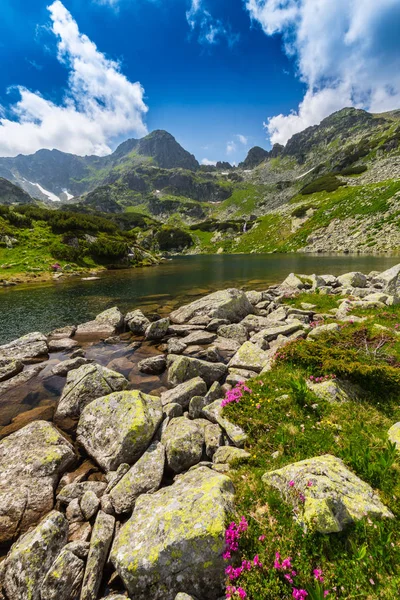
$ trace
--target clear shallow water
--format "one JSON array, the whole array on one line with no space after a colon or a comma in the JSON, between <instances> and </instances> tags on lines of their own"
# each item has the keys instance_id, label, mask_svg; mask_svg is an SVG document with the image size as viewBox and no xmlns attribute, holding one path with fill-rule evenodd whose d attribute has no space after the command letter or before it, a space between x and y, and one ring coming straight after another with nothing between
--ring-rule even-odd
<instances>
[{"instance_id":1,"label":"clear shallow water","mask_svg":"<svg viewBox=\"0 0 400 600\"><path fill-rule=\"evenodd\" d=\"M400 257L343 255L251 255L208 255L179 257L155 267L108 272L102 275L99 281L83 281L79 278L35 287L29 286L0 289L0 345L31 331L41 331L46 333L57 327L87 321L109 307L116 305L124 312L138 308L151 312L168 313L176 306L212 291L229 287L242 287L246 289L262 289L271 284L280 282L291 272L308 274L317 273L330 273L337 275L356 270L367 273L373 270L382 271L400 262Z\"/></svg>"}]
</instances>

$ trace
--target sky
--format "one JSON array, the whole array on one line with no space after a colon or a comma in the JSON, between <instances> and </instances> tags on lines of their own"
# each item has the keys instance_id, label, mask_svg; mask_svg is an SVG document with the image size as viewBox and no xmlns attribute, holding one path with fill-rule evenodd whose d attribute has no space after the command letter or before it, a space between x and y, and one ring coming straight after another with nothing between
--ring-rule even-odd
<instances>
[{"instance_id":1,"label":"sky","mask_svg":"<svg viewBox=\"0 0 400 600\"><path fill-rule=\"evenodd\" d=\"M276 142L285 144L291 136L345 106L354 106L375 112L400 109L400 0L195 0L2 0L0 26L0 157L32 153L41 148L53 148L81 155L92 154L106 155L128 137L141 137L155 129L166 129L203 164L211 164L218 160L239 163L252 146L259 145L267 149Z\"/></svg>"}]
</instances>

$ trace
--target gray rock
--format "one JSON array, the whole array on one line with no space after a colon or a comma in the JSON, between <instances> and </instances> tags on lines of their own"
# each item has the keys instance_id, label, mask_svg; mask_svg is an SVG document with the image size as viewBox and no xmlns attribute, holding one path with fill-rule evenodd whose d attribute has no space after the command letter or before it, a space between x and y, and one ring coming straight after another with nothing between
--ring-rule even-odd
<instances>
[{"instance_id":1,"label":"gray rock","mask_svg":"<svg viewBox=\"0 0 400 600\"><path fill-rule=\"evenodd\" d=\"M7 380L13 377L19 373L23 370L23 363L19 360L3 358L0 358L0 382Z\"/></svg>"},{"instance_id":2,"label":"gray rock","mask_svg":"<svg viewBox=\"0 0 400 600\"><path fill-rule=\"evenodd\" d=\"M80 503L80 508L85 520L90 520L96 513L99 509L100 505L100 501L95 493L91 491L86 491L82 497Z\"/></svg>"},{"instance_id":3,"label":"gray rock","mask_svg":"<svg viewBox=\"0 0 400 600\"><path fill-rule=\"evenodd\" d=\"M236 447L242 447L247 439L247 436L241 428L231 422L223 416L223 409L221 405L221 400L217 400L209 405L205 406L202 412L204 417L213 423L217 424L225 431L229 438Z\"/></svg>"},{"instance_id":4,"label":"gray rock","mask_svg":"<svg viewBox=\"0 0 400 600\"><path fill-rule=\"evenodd\" d=\"M92 492L99 498L104 494L107 487L106 483L98 481L82 481L84 482L72 483L64 486L58 494L57 499L60 503L64 504L68 504L74 500L77 499L79 503L84 494L89 491Z\"/></svg>"},{"instance_id":5,"label":"gray rock","mask_svg":"<svg viewBox=\"0 0 400 600\"><path fill-rule=\"evenodd\" d=\"M68 505L66 509L66 518L68 519L69 523L73 523L80 522L84 521L84 517L82 511L80 507L79 500L77 499L73 499Z\"/></svg>"},{"instance_id":6,"label":"gray rock","mask_svg":"<svg viewBox=\"0 0 400 600\"><path fill-rule=\"evenodd\" d=\"M340 330L340 326L336 323L330 323L330 324L318 326L313 329L311 329L308 335L308 338L316 339L322 335L329 333L333 333L341 331Z\"/></svg>"},{"instance_id":7,"label":"gray rock","mask_svg":"<svg viewBox=\"0 0 400 600\"><path fill-rule=\"evenodd\" d=\"M146 329L150 323L149 319L145 317L141 310L135 310L128 313L125 317L125 322L128 327L134 334L139 335L144 335Z\"/></svg>"},{"instance_id":8,"label":"gray rock","mask_svg":"<svg viewBox=\"0 0 400 600\"><path fill-rule=\"evenodd\" d=\"M230 464L237 460L248 460L251 456L248 452L242 449L237 448L229 446L223 446L218 448L213 456L213 462L216 464Z\"/></svg>"},{"instance_id":9,"label":"gray rock","mask_svg":"<svg viewBox=\"0 0 400 600\"><path fill-rule=\"evenodd\" d=\"M57 338L49 341L48 346L50 352L58 352L67 351L72 349L78 346L78 342L70 338Z\"/></svg>"},{"instance_id":10,"label":"gray rock","mask_svg":"<svg viewBox=\"0 0 400 600\"><path fill-rule=\"evenodd\" d=\"M390 442L396 445L398 450L400 450L400 422L398 422L391 427L388 432L388 438Z\"/></svg>"},{"instance_id":11,"label":"gray rock","mask_svg":"<svg viewBox=\"0 0 400 600\"><path fill-rule=\"evenodd\" d=\"M168 342L168 348L167 352L170 354L173 354L177 355L182 354L185 350L187 346L184 342L175 338L171 338Z\"/></svg>"},{"instance_id":12,"label":"gray rock","mask_svg":"<svg viewBox=\"0 0 400 600\"><path fill-rule=\"evenodd\" d=\"M244 369L239 369L233 368L229 370L229 374L225 382L233 387L243 382L256 376L257 376L258 372Z\"/></svg>"},{"instance_id":13,"label":"gray rock","mask_svg":"<svg viewBox=\"0 0 400 600\"><path fill-rule=\"evenodd\" d=\"M206 450L206 454L211 460L219 447L223 445L223 435L222 430L219 425L210 423L204 428L205 444Z\"/></svg>"},{"instance_id":14,"label":"gray rock","mask_svg":"<svg viewBox=\"0 0 400 600\"><path fill-rule=\"evenodd\" d=\"M277 326L280 324L266 317L254 315L249 315L239 323L245 328L248 333L254 332L258 332L262 330Z\"/></svg>"},{"instance_id":15,"label":"gray rock","mask_svg":"<svg viewBox=\"0 0 400 600\"><path fill-rule=\"evenodd\" d=\"M96 600L103 575L103 569L107 559L114 533L115 522L115 518L111 515L106 514L100 511L97 516L93 529L88 557L85 571L80 600Z\"/></svg>"},{"instance_id":16,"label":"gray rock","mask_svg":"<svg viewBox=\"0 0 400 600\"><path fill-rule=\"evenodd\" d=\"M74 541L69 543L65 546L64 546L63 550L67 550L73 553L74 555L83 560L87 558L90 546L90 543L86 541Z\"/></svg>"},{"instance_id":17,"label":"gray rock","mask_svg":"<svg viewBox=\"0 0 400 600\"><path fill-rule=\"evenodd\" d=\"M25 369L13 377L4 381L0 383L0 397L4 397L7 392L15 387L25 385L29 381L38 375L46 367L45 363L35 365L30 365L24 368Z\"/></svg>"},{"instance_id":18,"label":"gray rock","mask_svg":"<svg viewBox=\"0 0 400 600\"><path fill-rule=\"evenodd\" d=\"M4 590L7 598L15 600L40 600L40 591L46 575L62 548L67 543L68 527L67 519L59 512L52 511L34 528L18 539L11 548L5 560Z\"/></svg>"},{"instance_id":19,"label":"gray rock","mask_svg":"<svg viewBox=\"0 0 400 600\"><path fill-rule=\"evenodd\" d=\"M174 600L177 593L183 589L189 594L205 600L214 600L223 593L225 564L222 557L225 547L225 536L226 520L233 507L234 488L230 479L204 466L179 477L173 485L162 489L152 495L142 495L137 501L132 517L122 528L112 550L111 559L129 594L137 600Z\"/></svg>"},{"instance_id":20,"label":"gray rock","mask_svg":"<svg viewBox=\"0 0 400 600\"><path fill-rule=\"evenodd\" d=\"M302 276L297 276L296 274L292 273L287 276L287 278L282 282L281 287L283 288L287 288L298 289L300 290L305 288L306 287L303 278L299 278Z\"/></svg>"},{"instance_id":21,"label":"gray rock","mask_svg":"<svg viewBox=\"0 0 400 600\"><path fill-rule=\"evenodd\" d=\"M302 329L302 323L297 321L287 324L283 324L278 326L265 329L262 330L251 338L252 343L260 345L260 341L270 342L277 338L279 335L288 336Z\"/></svg>"},{"instance_id":22,"label":"gray rock","mask_svg":"<svg viewBox=\"0 0 400 600\"><path fill-rule=\"evenodd\" d=\"M117 307L113 307L101 313L92 321L81 324L77 327L76 335L89 336L99 336L108 337L113 335L124 325L124 317Z\"/></svg>"},{"instance_id":23,"label":"gray rock","mask_svg":"<svg viewBox=\"0 0 400 600\"><path fill-rule=\"evenodd\" d=\"M345 274L338 277L337 278L338 283L344 287L352 287L365 288L367 284L368 279L365 275L359 272L351 272Z\"/></svg>"},{"instance_id":24,"label":"gray rock","mask_svg":"<svg viewBox=\"0 0 400 600\"><path fill-rule=\"evenodd\" d=\"M231 322L226 319L217 319L213 318L206 327L206 330L212 332L216 332L220 326L231 324L229 323Z\"/></svg>"},{"instance_id":25,"label":"gray rock","mask_svg":"<svg viewBox=\"0 0 400 600\"><path fill-rule=\"evenodd\" d=\"M91 364L82 366L69 372L67 378L54 418L56 423L66 418L78 418L82 410L91 402L97 398L108 395L108 394L126 389L128 382L123 375L99 365L95 364Z\"/></svg>"},{"instance_id":26,"label":"gray rock","mask_svg":"<svg viewBox=\"0 0 400 600\"><path fill-rule=\"evenodd\" d=\"M54 507L54 492L60 478L64 472L74 464L76 457L72 446L57 430L52 424L44 421L36 421L27 425L18 431L11 434L0 442L0 543L9 542L35 524Z\"/></svg>"},{"instance_id":27,"label":"gray rock","mask_svg":"<svg viewBox=\"0 0 400 600\"><path fill-rule=\"evenodd\" d=\"M34 332L21 337L7 344L0 346L0 359L13 359L28 364L37 360L38 359L45 359L48 355L48 350L47 337L39 332Z\"/></svg>"},{"instance_id":28,"label":"gray rock","mask_svg":"<svg viewBox=\"0 0 400 600\"><path fill-rule=\"evenodd\" d=\"M172 335L183 336L188 335L194 331L203 331L205 326L199 325L195 325L188 323L186 324L173 324L169 326L168 330L168 334Z\"/></svg>"},{"instance_id":29,"label":"gray rock","mask_svg":"<svg viewBox=\"0 0 400 600\"><path fill-rule=\"evenodd\" d=\"M166 359L164 355L156 355L158 356L151 357L143 360L138 363L139 371L149 374L160 374L165 370L166 366Z\"/></svg>"},{"instance_id":30,"label":"gray rock","mask_svg":"<svg viewBox=\"0 0 400 600\"><path fill-rule=\"evenodd\" d=\"M109 494L106 494L102 496L100 501L101 509L104 513L112 515L115 515L115 511Z\"/></svg>"},{"instance_id":31,"label":"gray rock","mask_svg":"<svg viewBox=\"0 0 400 600\"><path fill-rule=\"evenodd\" d=\"M201 417L202 409L208 404L210 404L210 402L206 400L207 399L203 396L195 396L190 400L189 407L189 417L193 419L197 419Z\"/></svg>"},{"instance_id":32,"label":"gray rock","mask_svg":"<svg viewBox=\"0 0 400 600\"><path fill-rule=\"evenodd\" d=\"M75 326L64 326L66 327L59 328L54 330L50 332L49 336L53 339L62 339L69 338L73 337L76 331L77 327Z\"/></svg>"},{"instance_id":33,"label":"gray rock","mask_svg":"<svg viewBox=\"0 0 400 600\"><path fill-rule=\"evenodd\" d=\"M184 356L179 356L173 362L168 371L168 381L169 385L175 386L185 382L198 376L202 378L208 386L217 381L221 382L226 376L228 371L226 366L222 363L211 363L195 358Z\"/></svg>"},{"instance_id":34,"label":"gray rock","mask_svg":"<svg viewBox=\"0 0 400 600\"><path fill-rule=\"evenodd\" d=\"M238 322L250 313L254 312L254 308L249 301L245 293L237 289L229 289L227 290L219 291L204 297L171 313L171 322L181 324L186 323L194 317L206 315L212 318L225 319L231 322Z\"/></svg>"},{"instance_id":35,"label":"gray rock","mask_svg":"<svg viewBox=\"0 0 400 600\"><path fill-rule=\"evenodd\" d=\"M189 402L192 397L205 395L207 391L207 386L204 380L200 377L195 377L176 386L176 387L161 394L161 401L163 406L172 403L180 404L183 408L187 408L189 406Z\"/></svg>"},{"instance_id":36,"label":"gray rock","mask_svg":"<svg viewBox=\"0 0 400 600\"><path fill-rule=\"evenodd\" d=\"M246 295L250 303L254 306L255 306L260 303L263 299L263 293L259 291L255 291L254 290L246 292Z\"/></svg>"},{"instance_id":37,"label":"gray rock","mask_svg":"<svg viewBox=\"0 0 400 600\"><path fill-rule=\"evenodd\" d=\"M153 442L142 456L128 472L110 492L110 500L115 510L118 514L132 511L137 499L141 494L152 493L156 492L160 487L164 470L165 458L165 450L163 445L158 442Z\"/></svg>"},{"instance_id":38,"label":"gray rock","mask_svg":"<svg viewBox=\"0 0 400 600\"><path fill-rule=\"evenodd\" d=\"M82 411L77 430L77 440L105 471L114 470L122 463L131 464L137 460L149 444L162 419L162 407L160 398L142 393L137 390L118 392L93 401Z\"/></svg>"},{"instance_id":39,"label":"gray rock","mask_svg":"<svg viewBox=\"0 0 400 600\"><path fill-rule=\"evenodd\" d=\"M41 600L70 600L78 596L82 583L84 571L84 561L77 556L65 547L60 553L48 571L41 587L40 596Z\"/></svg>"},{"instance_id":40,"label":"gray rock","mask_svg":"<svg viewBox=\"0 0 400 600\"><path fill-rule=\"evenodd\" d=\"M171 418L178 417L182 416L183 412L183 406L177 403L170 403L164 406L163 407L163 412L165 416Z\"/></svg>"},{"instance_id":41,"label":"gray rock","mask_svg":"<svg viewBox=\"0 0 400 600\"><path fill-rule=\"evenodd\" d=\"M219 382L215 381L211 386L206 395L207 404L209 404L214 401L224 396L224 392Z\"/></svg>"},{"instance_id":42,"label":"gray rock","mask_svg":"<svg viewBox=\"0 0 400 600\"><path fill-rule=\"evenodd\" d=\"M170 322L168 318L164 318L153 322L148 325L145 332L145 336L147 340L160 340L167 335L168 327L169 329Z\"/></svg>"},{"instance_id":43,"label":"gray rock","mask_svg":"<svg viewBox=\"0 0 400 600\"><path fill-rule=\"evenodd\" d=\"M337 379L317 383L307 382L309 389L320 399L331 403L334 402L340 403L347 402L351 400L356 401L361 399L365 396L365 392L358 386L349 382Z\"/></svg>"},{"instance_id":44,"label":"gray rock","mask_svg":"<svg viewBox=\"0 0 400 600\"><path fill-rule=\"evenodd\" d=\"M91 363L92 361L86 358L82 357L78 357L66 360L61 362L53 367L52 371L52 375L56 376L65 377L69 372L82 366Z\"/></svg>"},{"instance_id":45,"label":"gray rock","mask_svg":"<svg viewBox=\"0 0 400 600\"><path fill-rule=\"evenodd\" d=\"M187 346L192 345L202 345L211 344L217 337L215 333L204 331L196 331L191 333L182 340Z\"/></svg>"},{"instance_id":46,"label":"gray rock","mask_svg":"<svg viewBox=\"0 0 400 600\"><path fill-rule=\"evenodd\" d=\"M247 341L248 337L248 331L243 325L239 324L232 324L230 325L223 325L218 328L218 335L224 338L232 339L236 341L241 344Z\"/></svg>"},{"instance_id":47,"label":"gray rock","mask_svg":"<svg viewBox=\"0 0 400 600\"><path fill-rule=\"evenodd\" d=\"M123 463L118 466L117 471L110 471L106 474L106 478L108 482L107 489L106 487L105 493L109 493L109 492L122 478L129 470L132 467L127 463Z\"/></svg>"},{"instance_id":48,"label":"gray rock","mask_svg":"<svg viewBox=\"0 0 400 600\"><path fill-rule=\"evenodd\" d=\"M163 434L161 440L165 448L168 466L176 473L181 473L200 461L202 456L204 440L204 433L195 422L189 420L184 417L172 419L172 420Z\"/></svg>"},{"instance_id":49,"label":"gray rock","mask_svg":"<svg viewBox=\"0 0 400 600\"><path fill-rule=\"evenodd\" d=\"M69 524L68 539L71 542L79 541L80 542L86 542L90 540L92 528L89 522L75 522Z\"/></svg>"},{"instance_id":50,"label":"gray rock","mask_svg":"<svg viewBox=\"0 0 400 600\"><path fill-rule=\"evenodd\" d=\"M270 359L270 355L263 351L256 345L250 342L245 342L239 349L229 362L229 368L247 369L259 373Z\"/></svg>"}]
</instances>

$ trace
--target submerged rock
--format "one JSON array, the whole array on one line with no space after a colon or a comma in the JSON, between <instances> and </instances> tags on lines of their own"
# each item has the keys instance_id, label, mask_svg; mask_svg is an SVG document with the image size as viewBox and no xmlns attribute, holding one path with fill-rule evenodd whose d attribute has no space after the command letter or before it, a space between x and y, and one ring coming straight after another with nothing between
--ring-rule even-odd
<instances>
[{"instance_id":1,"label":"submerged rock","mask_svg":"<svg viewBox=\"0 0 400 600\"><path fill-rule=\"evenodd\" d=\"M136 461L148 446L162 419L162 407L160 398L148 395L136 390L131 391L117 392L93 401L82 411L77 430L77 440L102 468L107 471L117 469L120 464L125 463L131 464Z\"/></svg>"},{"instance_id":2,"label":"submerged rock","mask_svg":"<svg viewBox=\"0 0 400 600\"><path fill-rule=\"evenodd\" d=\"M171 322L179 324L183 324L198 316L207 316L213 319L225 319L231 322L238 322L249 314L254 312L254 309L243 291L236 289L229 289L213 293L202 298L171 313Z\"/></svg>"},{"instance_id":3,"label":"submerged rock","mask_svg":"<svg viewBox=\"0 0 400 600\"><path fill-rule=\"evenodd\" d=\"M366 515L393 518L393 514L380 500L371 487L360 479L347 468L343 461L331 455L324 455L294 463L275 471L267 472L262 478L265 483L279 490L286 501L299 509L302 508L302 513L299 518L310 528L324 534L342 531L348 524L361 519ZM300 498L300 493L305 498L303 503Z\"/></svg>"},{"instance_id":4,"label":"submerged rock","mask_svg":"<svg viewBox=\"0 0 400 600\"><path fill-rule=\"evenodd\" d=\"M48 350L47 337L39 332L34 332L23 336L7 344L0 346L0 359L12 359L21 361L25 363L35 362L38 358L44 360L48 355Z\"/></svg>"},{"instance_id":5,"label":"submerged rock","mask_svg":"<svg viewBox=\"0 0 400 600\"><path fill-rule=\"evenodd\" d=\"M145 359L139 362L138 365L140 371L147 374L160 374L165 370L166 366L166 360L165 355L161 354L156 356Z\"/></svg>"},{"instance_id":6,"label":"submerged rock","mask_svg":"<svg viewBox=\"0 0 400 600\"><path fill-rule=\"evenodd\" d=\"M224 570L225 565L222 557L225 547L225 532L227 515L232 508L234 492L233 485L230 479L205 467L201 467L179 477L173 485L162 489L152 495L142 495L137 501L132 517L123 527L113 546L111 559L131 596L137 600L174 600L176 594L183 591L204 600L216 600L222 595L225 577Z\"/></svg>"}]
</instances>

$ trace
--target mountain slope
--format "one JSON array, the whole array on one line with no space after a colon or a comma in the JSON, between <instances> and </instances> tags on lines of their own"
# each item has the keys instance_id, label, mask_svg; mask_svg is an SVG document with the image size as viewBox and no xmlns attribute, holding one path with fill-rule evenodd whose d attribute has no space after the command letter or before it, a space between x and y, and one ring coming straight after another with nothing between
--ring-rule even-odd
<instances>
[{"instance_id":1,"label":"mountain slope","mask_svg":"<svg viewBox=\"0 0 400 600\"><path fill-rule=\"evenodd\" d=\"M19 186L15 185L8 180L0 177L0 205L25 204L29 204L33 203L33 199L22 189Z\"/></svg>"}]
</instances>

